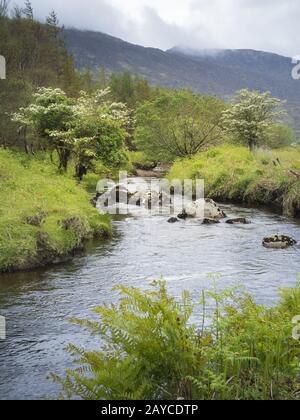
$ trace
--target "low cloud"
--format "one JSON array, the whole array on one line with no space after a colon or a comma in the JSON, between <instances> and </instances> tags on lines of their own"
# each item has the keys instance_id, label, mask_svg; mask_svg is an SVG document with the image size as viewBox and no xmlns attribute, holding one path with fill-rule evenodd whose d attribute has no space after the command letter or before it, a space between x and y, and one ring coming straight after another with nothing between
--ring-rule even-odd
<instances>
[{"instance_id":1,"label":"low cloud","mask_svg":"<svg viewBox=\"0 0 300 420\"><path fill-rule=\"evenodd\" d=\"M133 43L165 49L178 45L187 46L194 49L213 48L245 48L271 51L286 55L292 56L300 53L300 37L298 27L300 16L300 5L299 0L234 0L109 0L66 0L32 0L36 15L39 19L43 19L52 8L56 10L62 23L67 26L104 32L116 36Z\"/></svg>"}]
</instances>

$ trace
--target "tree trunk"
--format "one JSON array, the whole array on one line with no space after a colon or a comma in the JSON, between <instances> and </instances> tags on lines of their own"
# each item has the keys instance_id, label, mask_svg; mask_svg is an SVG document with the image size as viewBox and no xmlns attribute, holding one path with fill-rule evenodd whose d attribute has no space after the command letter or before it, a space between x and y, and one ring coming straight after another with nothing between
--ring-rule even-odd
<instances>
[{"instance_id":1,"label":"tree trunk","mask_svg":"<svg viewBox=\"0 0 300 420\"><path fill-rule=\"evenodd\" d=\"M75 177L81 181L82 181L83 177L83 176L87 174L87 168L85 166L80 163L76 165L75 172Z\"/></svg>"},{"instance_id":2,"label":"tree trunk","mask_svg":"<svg viewBox=\"0 0 300 420\"><path fill-rule=\"evenodd\" d=\"M67 171L68 163L70 156L70 151L65 149L59 148L57 150L59 157L60 162L59 165L59 169L63 170L65 172Z\"/></svg>"},{"instance_id":3,"label":"tree trunk","mask_svg":"<svg viewBox=\"0 0 300 420\"><path fill-rule=\"evenodd\" d=\"M251 139L249 142L249 147L251 152L255 152L257 147L257 141L255 139Z\"/></svg>"}]
</instances>

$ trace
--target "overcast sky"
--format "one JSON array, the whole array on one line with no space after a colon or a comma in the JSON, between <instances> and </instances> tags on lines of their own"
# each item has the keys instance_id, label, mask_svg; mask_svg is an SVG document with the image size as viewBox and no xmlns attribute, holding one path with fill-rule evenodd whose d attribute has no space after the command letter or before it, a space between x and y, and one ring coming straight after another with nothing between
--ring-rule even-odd
<instances>
[{"instance_id":1,"label":"overcast sky","mask_svg":"<svg viewBox=\"0 0 300 420\"><path fill-rule=\"evenodd\" d=\"M300 55L300 0L294 0L31 0L35 10L36 17L43 18L53 7L57 12L61 22L66 26L101 31L137 44L165 49L178 45L194 48L248 48L275 52L289 56ZM23 2L17 0L18 5Z\"/></svg>"}]
</instances>

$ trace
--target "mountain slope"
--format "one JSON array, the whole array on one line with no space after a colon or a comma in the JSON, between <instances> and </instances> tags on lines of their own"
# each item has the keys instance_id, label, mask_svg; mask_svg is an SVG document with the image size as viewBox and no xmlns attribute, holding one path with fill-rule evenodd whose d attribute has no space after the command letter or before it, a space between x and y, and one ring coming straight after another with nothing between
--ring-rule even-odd
<instances>
[{"instance_id":1,"label":"mountain slope","mask_svg":"<svg viewBox=\"0 0 300 420\"><path fill-rule=\"evenodd\" d=\"M111 71L118 72L127 69L132 72L143 75L153 84L176 88L187 87L196 91L225 97L233 95L239 89L246 88L271 91L273 95L290 102L300 104L300 82L292 79L291 74L292 67L291 59L274 54L250 50L195 51L179 48L174 48L165 52L159 49L147 48L131 44L105 34L96 32L67 29L65 35L68 48L73 55L78 68L91 67L96 70L102 65Z\"/></svg>"}]
</instances>

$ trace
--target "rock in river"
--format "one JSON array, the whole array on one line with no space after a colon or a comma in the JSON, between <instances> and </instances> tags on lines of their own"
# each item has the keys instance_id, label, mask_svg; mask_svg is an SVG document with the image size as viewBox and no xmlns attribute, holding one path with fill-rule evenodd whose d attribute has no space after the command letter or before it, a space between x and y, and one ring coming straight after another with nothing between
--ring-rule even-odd
<instances>
[{"instance_id":1,"label":"rock in river","mask_svg":"<svg viewBox=\"0 0 300 420\"><path fill-rule=\"evenodd\" d=\"M171 217L168 221L168 223L173 224L179 222L179 219L175 217Z\"/></svg>"},{"instance_id":2,"label":"rock in river","mask_svg":"<svg viewBox=\"0 0 300 420\"><path fill-rule=\"evenodd\" d=\"M203 200L198 200L186 206L183 210L178 216L179 219L195 218L197 217L207 219L220 220L226 217L226 215L214 201L210 199L204 199L204 215L203 212Z\"/></svg>"},{"instance_id":3,"label":"rock in river","mask_svg":"<svg viewBox=\"0 0 300 420\"><path fill-rule=\"evenodd\" d=\"M207 225L217 224L220 223L220 220L216 219L212 219L204 218L202 222L202 224Z\"/></svg>"},{"instance_id":4,"label":"rock in river","mask_svg":"<svg viewBox=\"0 0 300 420\"><path fill-rule=\"evenodd\" d=\"M267 248L280 249L285 249L289 247L293 246L297 244L297 241L290 237L283 235L276 235L271 237L267 237L263 239L263 246Z\"/></svg>"},{"instance_id":5,"label":"rock in river","mask_svg":"<svg viewBox=\"0 0 300 420\"><path fill-rule=\"evenodd\" d=\"M251 221L247 220L249 219L243 218L237 218L235 219L230 219L225 222L228 224L234 225L237 224L251 224Z\"/></svg>"}]
</instances>

